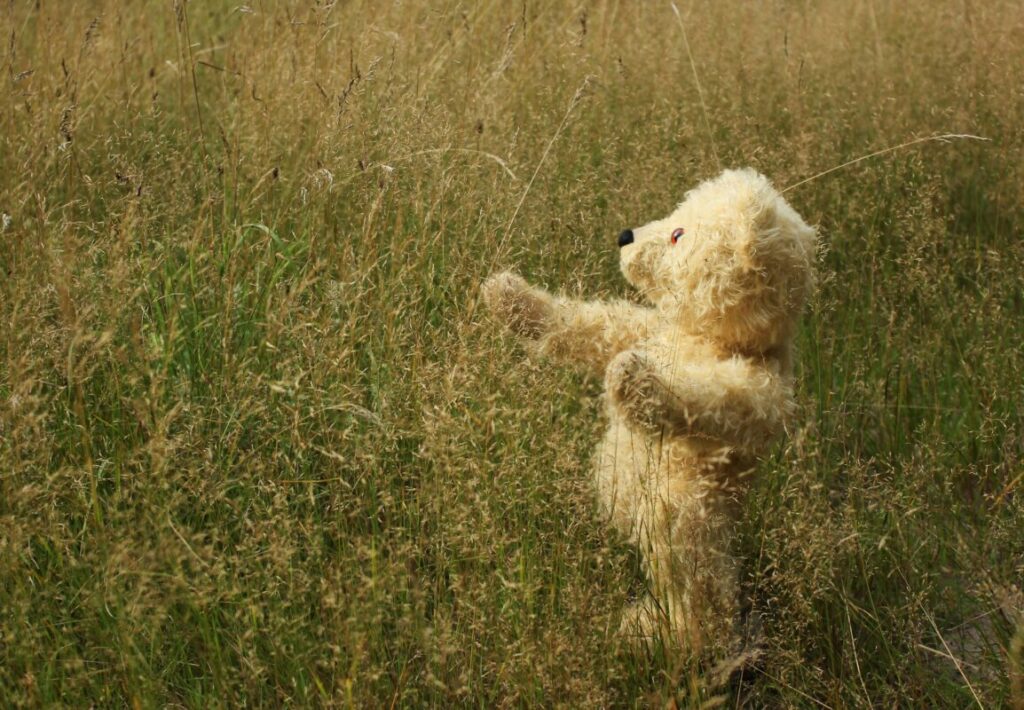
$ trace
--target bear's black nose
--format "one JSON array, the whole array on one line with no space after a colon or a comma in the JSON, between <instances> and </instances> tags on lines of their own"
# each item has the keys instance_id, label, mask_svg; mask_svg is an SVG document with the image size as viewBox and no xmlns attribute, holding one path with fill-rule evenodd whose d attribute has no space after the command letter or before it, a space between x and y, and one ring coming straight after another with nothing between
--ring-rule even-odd
<instances>
[{"instance_id":1,"label":"bear's black nose","mask_svg":"<svg viewBox=\"0 0 1024 710\"><path fill-rule=\"evenodd\" d=\"M634 242L634 235L632 230L627 229L621 232L618 238L618 246L621 248Z\"/></svg>"}]
</instances>

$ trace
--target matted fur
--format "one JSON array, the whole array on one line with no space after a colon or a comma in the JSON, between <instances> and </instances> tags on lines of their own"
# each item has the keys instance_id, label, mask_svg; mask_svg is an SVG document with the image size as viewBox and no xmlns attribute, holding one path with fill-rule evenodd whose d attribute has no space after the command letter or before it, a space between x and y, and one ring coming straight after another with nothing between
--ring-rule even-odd
<instances>
[{"instance_id":1,"label":"matted fur","mask_svg":"<svg viewBox=\"0 0 1024 710\"><path fill-rule=\"evenodd\" d=\"M554 296L507 272L491 276L483 286L484 301L504 324L526 340L533 353L604 375L608 429L594 459L597 496L610 521L639 546L646 562L652 595L627 612L622 627L645 638L665 628L692 651L727 649L731 645L737 606L737 563L730 548L742 495L758 455L783 431L793 411L791 342L796 322L815 284L816 235L762 175L750 169L727 171L693 189L671 215L634 230L634 241L620 250L622 274L651 304L648 308L627 302L582 302ZM680 227L685 233L674 244L671 236Z\"/></svg>"}]
</instances>

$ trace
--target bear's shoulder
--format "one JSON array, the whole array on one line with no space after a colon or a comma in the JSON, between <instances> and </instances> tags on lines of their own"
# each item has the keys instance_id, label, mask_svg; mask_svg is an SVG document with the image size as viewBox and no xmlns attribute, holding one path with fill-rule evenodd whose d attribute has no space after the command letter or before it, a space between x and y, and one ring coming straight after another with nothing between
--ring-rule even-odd
<instances>
[{"instance_id":1,"label":"bear's shoulder","mask_svg":"<svg viewBox=\"0 0 1024 710\"><path fill-rule=\"evenodd\" d=\"M668 362L678 361L717 360L730 356L721 346L708 338L679 327L663 327L652 329L643 348L660 360Z\"/></svg>"}]
</instances>

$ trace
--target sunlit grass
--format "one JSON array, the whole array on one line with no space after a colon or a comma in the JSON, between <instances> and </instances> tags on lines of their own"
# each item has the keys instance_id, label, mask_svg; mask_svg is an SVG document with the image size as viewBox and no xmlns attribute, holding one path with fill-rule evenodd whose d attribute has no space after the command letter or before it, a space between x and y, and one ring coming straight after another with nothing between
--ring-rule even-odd
<instances>
[{"instance_id":1,"label":"sunlit grass","mask_svg":"<svg viewBox=\"0 0 1024 710\"><path fill-rule=\"evenodd\" d=\"M1021 702L1024 442L1024 269L1020 12L1014 3L679 4L693 56L692 65L670 3L142 3L12 3L0 10L7 70L0 85L0 657L0 701L17 706L456 705L695 706L721 697L730 707L1006 706ZM991 141L916 145L795 186L786 196L824 235L823 285L800 334L801 424L761 467L744 523L745 585L765 632L762 661L727 680L656 649L636 655L615 635L620 609L643 588L636 555L597 518L589 487L589 457L600 432L599 383L531 361L482 316L476 287L492 270L512 266L538 284L595 297L624 294L613 235L665 213L689 187L726 166L754 165L785 187L862 155L927 134L975 133Z\"/></svg>"}]
</instances>

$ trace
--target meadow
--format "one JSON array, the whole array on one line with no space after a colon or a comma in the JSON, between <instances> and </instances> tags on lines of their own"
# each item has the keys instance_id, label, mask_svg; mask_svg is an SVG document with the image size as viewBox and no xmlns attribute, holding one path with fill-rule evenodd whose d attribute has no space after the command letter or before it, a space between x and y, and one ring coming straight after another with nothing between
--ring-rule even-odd
<instances>
[{"instance_id":1,"label":"meadow","mask_svg":"<svg viewBox=\"0 0 1024 710\"><path fill-rule=\"evenodd\" d=\"M785 0L669 2L496 0L227 1L35 1L0 6L0 663L0 705L14 707L871 707L1024 707L1024 13L1014 0ZM593 298L631 295L618 271L617 232L667 214L690 187L725 168L751 165L770 177L822 238L821 286L799 333L799 424L760 466L744 512L744 588L763 623L762 659L741 671L697 665L656 647L638 654L616 634L621 607L644 589L636 553L598 518L589 485L589 457L601 430L600 383L532 360L483 313L478 284L497 268L514 268L536 284ZM848 160L925 136L949 133L987 138L923 142L802 182Z\"/></svg>"}]
</instances>

